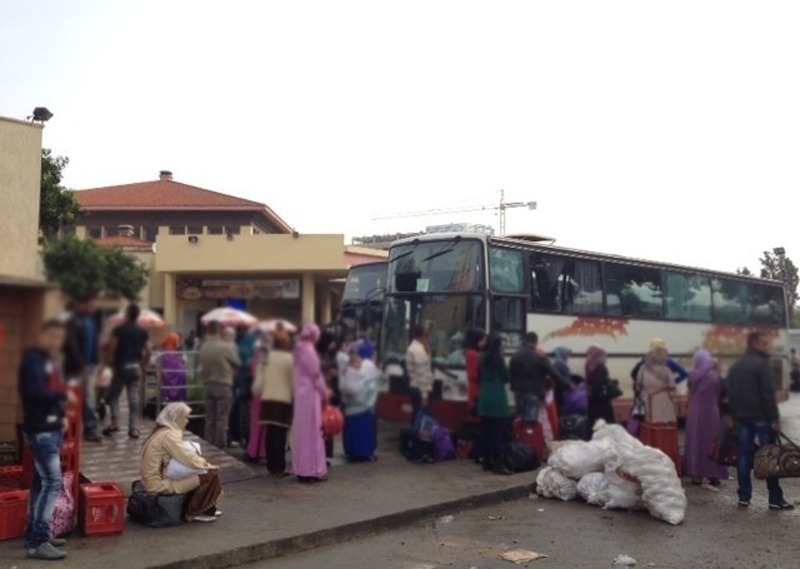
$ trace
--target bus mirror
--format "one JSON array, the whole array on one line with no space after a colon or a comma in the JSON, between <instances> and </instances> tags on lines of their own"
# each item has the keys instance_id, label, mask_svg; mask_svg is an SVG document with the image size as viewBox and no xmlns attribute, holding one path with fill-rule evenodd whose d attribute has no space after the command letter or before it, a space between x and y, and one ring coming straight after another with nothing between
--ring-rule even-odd
<instances>
[{"instance_id":1,"label":"bus mirror","mask_svg":"<svg viewBox=\"0 0 800 569\"><path fill-rule=\"evenodd\" d=\"M421 273L417 272L411 273L398 273L395 277L395 290L398 292L417 292L417 281Z\"/></svg>"}]
</instances>

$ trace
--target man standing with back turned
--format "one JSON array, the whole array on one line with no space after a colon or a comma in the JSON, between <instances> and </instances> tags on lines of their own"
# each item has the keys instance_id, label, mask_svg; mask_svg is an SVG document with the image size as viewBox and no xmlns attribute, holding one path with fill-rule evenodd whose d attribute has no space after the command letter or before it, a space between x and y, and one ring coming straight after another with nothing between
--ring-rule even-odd
<instances>
[{"instance_id":1,"label":"man standing with back turned","mask_svg":"<svg viewBox=\"0 0 800 569\"><path fill-rule=\"evenodd\" d=\"M208 322L206 338L200 350L199 357L206 390L206 413L205 438L208 442L221 449L228 448L228 436L229 420L233 404L233 389L235 373L241 365L241 361L235 345L222 339L220 322Z\"/></svg>"},{"instance_id":2,"label":"man standing with back turned","mask_svg":"<svg viewBox=\"0 0 800 569\"><path fill-rule=\"evenodd\" d=\"M56 502L62 490L63 484L60 455L66 423L64 404L74 405L78 402L73 394L65 389L56 370L55 359L62 350L66 337L65 325L57 321L48 321L42 328L38 345L25 351L19 373L19 390L24 414L23 435L33 454L35 467L29 498L26 544L28 557L46 560L61 560L67 555L61 548L66 544L65 540L52 538L51 529Z\"/></svg>"},{"instance_id":3,"label":"man standing with back turned","mask_svg":"<svg viewBox=\"0 0 800 569\"><path fill-rule=\"evenodd\" d=\"M749 507L752 496L752 486L751 473L754 461L756 436L760 445L775 444L776 433L780 433L779 413L769 360L770 342L763 334L755 332L748 336L748 350L731 368L728 375L729 398L731 411L737 426L739 445L739 456L737 465L739 506ZM769 508L773 510L790 510L795 507L785 500L778 478L768 478L766 482L769 494Z\"/></svg>"},{"instance_id":4,"label":"man standing with back turned","mask_svg":"<svg viewBox=\"0 0 800 569\"><path fill-rule=\"evenodd\" d=\"M547 387L547 380L548 376L554 383L562 383L565 389L572 389L572 385L556 371L549 359L537 352L538 342L538 336L534 331L526 334L524 343L511 358L509 366L512 390L515 398L516 413L522 421L530 424L538 421L539 412L543 404Z\"/></svg>"}]
</instances>

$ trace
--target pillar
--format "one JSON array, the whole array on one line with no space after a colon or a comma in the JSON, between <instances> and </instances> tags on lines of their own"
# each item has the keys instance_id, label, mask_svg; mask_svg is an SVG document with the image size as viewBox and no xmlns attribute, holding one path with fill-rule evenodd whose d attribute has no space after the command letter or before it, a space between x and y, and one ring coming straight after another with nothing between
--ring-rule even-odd
<instances>
[{"instance_id":1,"label":"pillar","mask_svg":"<svg viewBox=\"0 0 800 569\"><path fill-rule=\"evenodd\" d=\"M332 302L330 284L326 282L320 287L321 319L321 324L329 324L332 320Z\"/></svg>"},{"instance_id":2,"label":"pillar","mask_svg":"<svg viewBox=\"0 0 800 569\"><path fill-rule=\"evenodd\" d=\"M302 297L301 318L303 323L314 322L315 318L315 286L313 274L309 272L304 272L302 279Z\"/></svg>"},{"instance_id":3,"label":"pillar","mask_svg":"<svg viewBox=\"0 0 800 569\"><path fill-rule=\"evenodd\" d=\"M165 320L168 325L176 326L180 324L178 321L176 283L176 276L172 273L166 273L164 276L164 301L163 305L164 309L164 316Z\"/></svg>"}]
</instances>

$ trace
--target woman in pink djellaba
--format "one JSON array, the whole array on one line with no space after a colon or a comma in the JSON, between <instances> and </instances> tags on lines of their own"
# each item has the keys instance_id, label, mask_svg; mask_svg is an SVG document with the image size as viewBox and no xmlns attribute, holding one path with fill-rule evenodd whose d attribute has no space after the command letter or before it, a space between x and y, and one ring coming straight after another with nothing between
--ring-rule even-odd
<instances>
[{"instance_id":1,"label":"woman in pink djellaba","mask_svg":"<svg viewBox=\"0 0 800 569\"><path fill-rule=\"evenodd\" d=\"M322 413L332 395L326 385L316 347L321 333L319 327L314 323L305 325L300 335L299 340L294 352L295 377L294 416L292 431L292 468L299 481L308 483L325 481L327 477L325 446L322 430Z\"/></svg>"}]
</instances>

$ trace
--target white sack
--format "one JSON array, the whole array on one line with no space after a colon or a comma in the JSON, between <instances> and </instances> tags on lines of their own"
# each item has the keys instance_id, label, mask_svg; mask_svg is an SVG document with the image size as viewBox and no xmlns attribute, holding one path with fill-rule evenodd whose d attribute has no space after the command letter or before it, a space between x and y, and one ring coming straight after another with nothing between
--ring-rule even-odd
<instances>
[{"instance_id":1,"label":"white sack","mask_svg":"<svg viewBox=\"0 0 800 569\"><path fill-rule=\"evenodd\" d=\"M604 506L608 500L609 496L609 485L604 472L592 472L582 477L577 485L578 493L589 505Z\"/></svg>"},{"instance_id":2,"label":"white sack","mask_svg":"<svg viewBox=\"0 0 800 569\"><path fill-rule=\"evenodd\" d=\"M612 446L617 448L622 447L634 447L638 448L643 446L639 440L628 433L626 429L620 425L614 424L607 424L604 420L600 419L594 424L593 431L592 441L609 440Z\"/></svg>"},{"instance_id":3,"label":"white sack","mask_svg":"<svg viewBox=\"0 0 800 569\"><path fill-rule=\"evenodd\" d=\"M618 462L612 461L607 464L605 474L608 485L608 497L604 509L610 509L639 510L644 509L642 501L642 489L641 485L638 481L634 480L621 469Z\"/></svg>"},{"instance_id":4,"label":"white sack","mask_svg":"<svg viewBox=\"0 0 800 569\"><path fill-rule=\"evenodd\" d=\"M578 480L590 473L603 472L606 462L613 457L612 443L608 438L591 442L577 441L570 441L555 449L548 460L548 465L553 467L568 477Z\"/></svg>"},{"instance_id":5,"label":"white sack","mask_svg":"<svg viewBox=\"0 0 800 569\"><path fill-rule=\"evenodd\" d=\"M674 525L680 524L684 520L687 503L685 492L672 460L660 450L646 446L638 448L620 449L620 468L626 473L637 478L641 485L643 503L653 517Z\"/></svg>"},{"instance_id":6,"label":"white sack","mask_svg":"<svg viewBox=\"0 0 800 569\"><path fill-rule=\"evenodd\" d=\"M207 473L207 471L203 469L198 469L185 465L172 457L167 463L165 471L165 478L172 480L182 480L193 476ZM198 443L191 441L184 441L184 445L189 451L198 455L202 455L200 446Z\"/></svg>"},{"instance_id":7,"label":"white sack","mask_svg":"<svg viewBox=\"0 0 800 569\"><path fill-rule=\"evenodd\" d=\"M549 466L542 469L537 476L536 483L536 490L539 495L548 498L556 498L567 501L576 499L578 495L576 482L570 479L555 469Z\"/></svg>"}]
</instances>

